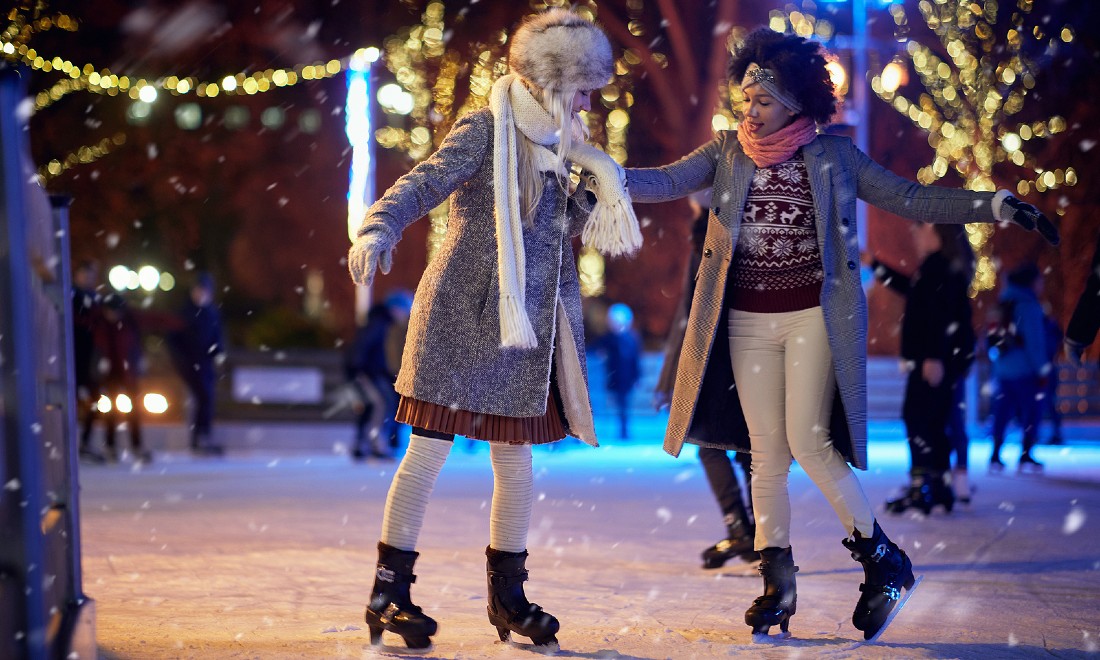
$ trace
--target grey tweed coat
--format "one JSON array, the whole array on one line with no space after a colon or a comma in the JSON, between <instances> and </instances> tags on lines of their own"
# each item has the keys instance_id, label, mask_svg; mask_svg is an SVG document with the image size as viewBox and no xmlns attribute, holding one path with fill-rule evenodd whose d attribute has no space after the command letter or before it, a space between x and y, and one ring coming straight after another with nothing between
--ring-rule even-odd
<instances>
[{"instance_id":1,"label":"grey tweed coat","mask_svg":"<svg viewBox=\"0 0 1100 660\"><path fill-rule=\"evenodd\" d=\"M396 391L405 396L470 412L517 417L540 416L546 411L553 358L556 362L556 379L565 409L567 432L588 443L596 444L588 395L579 282L570 238L579 234L592 206L583 186L570 196L552 179L547 180L532 228L523 227L526 271L525 306L538 340L537 349L501 349L496 235L494 216L492 115L487 108L467 114L458 120L437 151L401 178L369 209L359 233L378 230L393 246L404 228L450 197L447 235L436 255L428 265L416 290Z\"/></svg>"},{"instance_id":2,"label":"grey tweed coat","mask_svg":"<svg viewBox=\"0 0 1100 660\"><path fill-rule=\"evenodd\" d=\"M833 359L838 393L834 400L830 430L834 446L853 466L866 470L866 375L867 305L860 279L860 256L855 222L857 197L875 206L905 218L940 223L993 222L992 193L923 186L886 171L844 137L820 135L802 150L809 175L816 217L817 239L825 278L820 299ZM661 168L627 169L628 186L634 202L664 202L713 185L712 207L676 379L664 448L669 454L678 455L685 441L709 447L748 450L748 434L732 374L724 296L727 278L755 165L742 150L734 131L720 133L717 138L675 163Z\"/></svg>"}]
</instances>

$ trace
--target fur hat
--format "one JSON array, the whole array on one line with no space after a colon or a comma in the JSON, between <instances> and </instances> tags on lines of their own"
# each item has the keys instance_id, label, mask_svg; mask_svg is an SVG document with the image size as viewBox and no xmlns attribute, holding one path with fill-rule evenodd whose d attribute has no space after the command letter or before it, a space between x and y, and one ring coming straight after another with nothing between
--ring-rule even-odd
<instances>
[{"instance_id":1,"label":"fur hat","mask_svg":"<svg viewBox=\"0 0 1100 660\"><path fill-rule=\"evenodd\" d=\"M613 58L611 46L604 32L592 22L566 9L555 8L526 19L514 33L509 51L509 66L515 74L544 89L567 90L593 90L601 88L610 81L613 71Z\"/></svg>"}]
</instances>

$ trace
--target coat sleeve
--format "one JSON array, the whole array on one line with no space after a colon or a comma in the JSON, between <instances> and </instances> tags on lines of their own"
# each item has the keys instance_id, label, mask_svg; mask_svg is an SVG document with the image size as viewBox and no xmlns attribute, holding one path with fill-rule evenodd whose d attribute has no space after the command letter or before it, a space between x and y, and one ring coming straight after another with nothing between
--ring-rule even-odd
<instances>
[{"instance_id":1,"label":"coat sleeve","mask_svg":"<svg viewBox=\"0 0 1100 660\"><path fill-rule=\"evenodd\" d=\"M455 190L474 175L482 165L487 153L491 134L491 116L486 112L471 112L457 121L437 151L395 182L366 212L364 220L356 235L361 236L370 232L381 232L391 243L395 243L406 226L421 218L441 203Z\"/></svg>"},{"instance_id":2,"label":"coat sleeve","mask_svg":"<svg viewBox=\"0 0 1100 660\"><path fill-rule=\"evenodd\" d=\"M1079 345L1086 346L1093 342L1100 328L1100 240L1098 240L1093 257L1091 271L1086 281L1085 288L1078 301L1066 331L1066 338Z\"/></svg>"},{"instance_id":3,"label":"coat sleeve","mask_svg":"<svg viewBox=\"0 0 1100 660\"><path fill-rule=\"evenodd\" d=\"M885 169L848 141L857 183L857 194L859 198L881 209L908 219L934 223L957 224L996 221L991 203L995 193L934 186L925 186L899 176Z\"/></svg>"},{"instance_id":4,"label":"coat sleeve","mask_svg":"<svg viewBox=\"0 0 1100 660\"><path fill-rule=\"evenodd\" d=\"M626 168L628 189L633 202L662 202L677 199L712 185L722 149L721 144L723 138L719 137L700 147L675 163L655 168Z\"/></svg>"}]
</instances>

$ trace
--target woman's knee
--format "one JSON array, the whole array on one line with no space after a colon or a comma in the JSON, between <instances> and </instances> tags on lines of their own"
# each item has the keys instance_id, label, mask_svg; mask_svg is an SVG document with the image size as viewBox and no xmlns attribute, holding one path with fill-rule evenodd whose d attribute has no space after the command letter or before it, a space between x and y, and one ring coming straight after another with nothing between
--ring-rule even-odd
<instances>
[{"instance_id":1,"label":"woman's knee","mask_svg":"<svg viewBox=\"0 0 1100 660\"><path fill-rule=\"evenodd\" d=\"M829 441L817 443L811 447L803 447L794 453L794 458L812 480L818 481L823 478L830 479L839 479L844 477L850 470L847 463Z\"/></svg>"}]
</instances>

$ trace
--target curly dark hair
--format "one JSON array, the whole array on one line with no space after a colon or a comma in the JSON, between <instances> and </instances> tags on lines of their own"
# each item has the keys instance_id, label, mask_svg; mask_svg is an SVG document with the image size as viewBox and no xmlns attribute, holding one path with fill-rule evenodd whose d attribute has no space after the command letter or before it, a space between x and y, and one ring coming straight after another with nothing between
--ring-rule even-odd
<instances>
[{"instance_id":1,"label":"curly dark hair","mask_svg":"<svg viewBox=\"0 0 1100 660\"><path fill-rule=\"evenodd\" d=\"M833 83L826 68L826 60L820 44L796 35L779 33L768 28L762 27L752 31L733 48L732 58L727 73L731 84L737 84L742 80L749 65L755 62L758 66L774 71L780 86L795 97L802 106L802 114L809 117L819 124L827 124L836 111L836 100Z\"/></svg>"}]
</instances>

